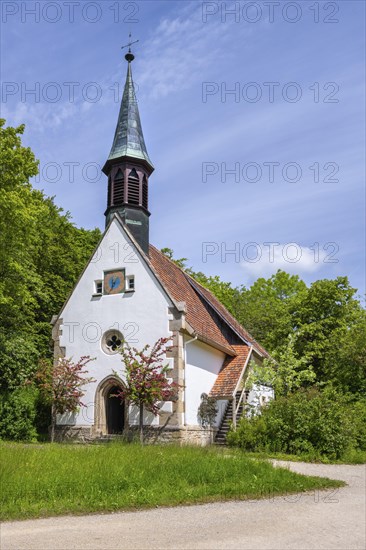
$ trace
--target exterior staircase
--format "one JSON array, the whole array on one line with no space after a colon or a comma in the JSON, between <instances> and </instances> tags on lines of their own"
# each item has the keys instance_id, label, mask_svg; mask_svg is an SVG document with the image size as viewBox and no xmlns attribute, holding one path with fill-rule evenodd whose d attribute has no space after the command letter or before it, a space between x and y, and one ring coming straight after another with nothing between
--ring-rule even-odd
<instances>
[{"instance_id":1,"label":"exterior staircase","mask_svg":"<svg viewBox=\"0 0 366 550\"><path fill-rule=\"evenodd\" d=\"M218 431L215 437L215 443L219 445L226 445L226 438L233 420L233 400L230 400L227 406L224 414ZM245 398L240 404L237 414L237 422L243 414L245 402ZM236 402L238 402L241 395L241 391L236 392Z\"/></svg>"}]
</instances>

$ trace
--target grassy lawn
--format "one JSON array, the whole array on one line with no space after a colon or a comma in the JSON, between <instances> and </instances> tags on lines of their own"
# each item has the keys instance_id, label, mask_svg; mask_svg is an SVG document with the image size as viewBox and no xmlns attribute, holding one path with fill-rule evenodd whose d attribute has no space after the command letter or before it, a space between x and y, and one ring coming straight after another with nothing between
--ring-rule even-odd
<instances>
[{"instance_id":1,"label":"grassy lawn","mask_svg":"<svg viewBox=\"0 0 366 550\"><path fill-rule=\"evenodd\" d=\"M243 451L248 457L262 459L273 459L300 462L331 464L366 464L366 451L358 450L350 450L342 459L332 460L324 456L307 455L307 454L298 455L270 452L249 452Z\"/></svg>"},{"instance_id":2,"label":"grassy lawn","mask_svg":"<svg viewBox=\"0 0 366 550\"><path fill-rule=\"evenodd\" d=\"M269 463L251 458L239 451L213 448L162 446L147 446L142 448L138 445L116 443L103 445L18 444L2 443L0 447L1 466L0 485L1 519L21 519L71 513L77 514L94 512L124 510L235 499L264 498L275 495L342 486L342 482L321 478L303 476L284 469L275 468Z\"/></svg>"}]
</instances>

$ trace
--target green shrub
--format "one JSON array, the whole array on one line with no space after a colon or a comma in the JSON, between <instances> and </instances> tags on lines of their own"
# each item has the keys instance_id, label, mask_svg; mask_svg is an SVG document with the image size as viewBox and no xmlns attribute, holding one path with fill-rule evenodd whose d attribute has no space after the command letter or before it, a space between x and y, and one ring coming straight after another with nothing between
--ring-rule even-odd
<instances>
[{"instance_id":1,"label":"green shrub","mask_svg":"<svg viewBox=\"0 0 366 550\"><path fill-rule=\"evenodd\" d=\"M241 421L236 431L232 430L229 433L227 439L229 444L244 447L247 451L265 450L266 446L266 425L262 417L257 417L255 421L247 421L245 422ZM244 441L246 445L242 445Z\"/></svg>"},{"instance_id":2,"label":"green shrub","mask_svg":"<svg viewBox=\"0 0 366 550\"><path fill-rule=\"evenodd\" d=\"M35 342L29 334L22 333L18 334L11 333L7 334L6 332L0 331L0 391L3 392L16 390L28 380L32 378L36 370L39 356Z\"/></svg>"},{"instance_id":3,"label":"green shrub","mask_svg":"<svg viewBox=\"0 0 366 550\"><path fill-rule=\"evenodd\" d=\"M350 409L350 419L353 425L356 445L355 444L355 448L366 452L366 399L355 402Z\"/></svg>"},{"instance_id":4,"label":"green shrub","mask_svg":"<svg viewBox=\"0 0 366 550\"><path fill-rule=\"evenodd\" d=\"M34 425L36 414L36 407L37 391L31 386L29 387L20 387L13 391L2 392L0 395L0 439L6 439L18 441L23 440L35 440L37 433Z\"/></svg>"},{"instance_id":5,"label":"green shrub","mask_svg":"<svg viewBox=\"0 0 366 550\"><path fill-rule=\"evenodd\" d=\"M236 445L248 451L260 451L279 452L317 457L324 456L330 459L338 459L345 455L353 449L365 449L366 439L366 402L351 403L350 398L338 393L333 388L327 388L321 391L315 387L306 390L302 390L288 396L276 399L263 409L260 415L241 418L236 432L231 432L228 437L229 444Z\"/></svg>"},{"instance_id":6,"label":"green shrub","mask_svg":"<svg viewBox=\"0 0 366 550\"><path fill-rule=\"evenodd\" d=\"M51 416L51 406L49 403L45 403L44 399L41 393L39 391L35 403L36 409L36 413L34 425L38 435L38 440L43 441L48 441L50 436Z\"/></svg>"}]
</instances>

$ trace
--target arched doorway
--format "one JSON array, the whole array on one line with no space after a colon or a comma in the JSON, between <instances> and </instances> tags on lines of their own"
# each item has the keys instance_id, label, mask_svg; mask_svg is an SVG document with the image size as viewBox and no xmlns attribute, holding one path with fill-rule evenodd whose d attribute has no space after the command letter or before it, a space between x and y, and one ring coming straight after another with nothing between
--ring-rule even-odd
<instances>
[{"instance_id":1,"label":"arched doorway","mask_svg":"<svg viewBox=\"0 0 366 550\"><path fill-rule=\"evenodd\" d=\"M106 430L108 434L122 434L124 427L124 402L116 395L120 390L120 386L113 386L106 391L105 400L106 424Z\"/></svg>"},{"instance_id":2,"label":"arched doorway","mask_svg":"<svg viewBox=\"0 0 366 550\"><path fill-rule=\"evenodd\" d=\"M96 390L95 397L95 419L93 432L97 436L101 436L109 434L121 434L127 425L127 408L126 403L116 396L122 387L122 382L114 376L109 376L100 382Z\"/></svg>"}]
</instances>

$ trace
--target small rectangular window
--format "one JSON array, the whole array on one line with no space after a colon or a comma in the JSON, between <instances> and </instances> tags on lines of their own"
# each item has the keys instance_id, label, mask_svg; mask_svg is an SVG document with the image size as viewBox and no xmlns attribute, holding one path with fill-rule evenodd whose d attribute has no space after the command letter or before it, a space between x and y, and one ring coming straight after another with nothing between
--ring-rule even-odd
<instances>
[{"instance_id":1,"label":"small rectangular window","mask_svg":"<svg viewBox=\"0 0 366 550\"><path fill-rule=\"evenodd\" d=\"M101 295L103 290L103 281L101 280L96 280L94 286L94 293L98 295Z\"/></svg>"},{"instance_id":2,"label":"small rectangular window","mask_svg":"<svg viewBox=\"0 0 366 550\"><path fill-rule=\"evenodd\" d=\"M128 276L126 280L127 280L127 291L134 291L135 289L135 280L134 276Z\"/></svg>"}]
</instances>

